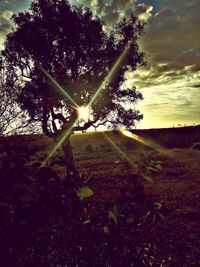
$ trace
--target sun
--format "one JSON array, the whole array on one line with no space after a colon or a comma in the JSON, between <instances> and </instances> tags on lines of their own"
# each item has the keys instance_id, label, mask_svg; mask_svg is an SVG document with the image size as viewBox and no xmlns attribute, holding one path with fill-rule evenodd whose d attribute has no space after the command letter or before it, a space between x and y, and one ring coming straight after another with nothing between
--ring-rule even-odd
<instances>
[{"instance_id":1,"label":"sun","mask_svg":"<svg viewBox=\"0 0 200 267\"><path fill-rule=\"evenodd\" d=\"M79 119L86 121L88 121L90 116L90 110L88 106L82 106L78 108L78 111Z\"/></svg>"}]
</instances>

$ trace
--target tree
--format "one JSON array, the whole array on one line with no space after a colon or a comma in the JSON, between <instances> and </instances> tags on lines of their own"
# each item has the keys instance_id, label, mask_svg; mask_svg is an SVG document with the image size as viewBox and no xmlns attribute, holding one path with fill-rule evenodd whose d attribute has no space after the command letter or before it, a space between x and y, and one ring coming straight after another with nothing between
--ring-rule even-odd
<instances>
[{"instance_id":1,"label":"tree","mask_svg":"<svg viewBox=\"0 0 200 267\"><path fill-rule=\"evenodd\" d=\"M69 139L72 132L80 130L85 130L92 126L96 127L105 124L113 128L120 126L128 128L132 127L136 121L142 119L142 115L135 108L135 103L142 99L142 95L133 88L123 88L124 74L127 70L135 71L138 65L144 64L143 55L139 50L137 42L138 38L143 32L144 26L133 14L128 20L126 19L115 25L111 31L107 32L100 18L94 17L91 11L85 8L72 6L65 0L35 0L28 11L13 15L12 19L16 28L8 35L5 44L5 48L2 54L7 62L6 87L18 95L18 102L23 110L27 110L32 121L40 121L44 133L50 137L55 137L71 128L69 133L65 135L65 141L63 147L68 163L68 173L75 173L75 167ZM123 64L112 73L112 77L104 86L96 99L94 96L116 61L127 49L127 44L129 52L123 59ZM79 118L77 107L86 106L90 102L90 116L84 120ZM55 85L52 76L61 87ZM131 106L126 108L128 101Z\"/></svg>"},{"instance_id":2,"label":"tree","mask_svg":"<svg viewBox=\"0 0 200 267\"><path fill-rule=\"evenodd\" d=\"M26 131L33 133L36 129L36 127L32 127L31 128L32 124L29 120L27 112L21 109L18 104L16 100L16 96L13 91L10 91L6 90L5 70L6 70L3 60L3 59L0 54L0 104L1 102L0 109L0 136L6 136L16 134L22 134L28 132ZM4 139L4 143L6 143L5 141Z\"/></svg>"}]
</instances>

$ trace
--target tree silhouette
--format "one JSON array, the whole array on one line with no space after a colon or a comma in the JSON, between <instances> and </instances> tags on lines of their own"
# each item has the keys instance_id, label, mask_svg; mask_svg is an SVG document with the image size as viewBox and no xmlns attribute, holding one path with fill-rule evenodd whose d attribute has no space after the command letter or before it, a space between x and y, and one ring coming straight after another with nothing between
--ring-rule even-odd
<instances>
[{"instance_id":1,"label":"tree silhouette","mask_svg":"<svg viewBox=\"0 0 200 267\"><path fill-rule=\"evenodd\" d=\"M33 123L29 122L29 118L27 112L21 109L17 103L16 98L16 96L14 92L10 90L6 90L6 82L5 71L6 69L4 65L3 58L0 54L0 109L0 137L16 134L23 134L27 132L27 130L31 133L35 133L37 132L36 128L37 128L35 124L33 125L35 125L34 129L31 127ZM6 141L4 141L5 145L6 147Z\"/></svg>"},{"instance_id":2,"label":"tree silhouette","mask_svg":"<svg viewBox=\"0 0 200 267\"><path fill-rule=\"evenodd\" d=\"M142 120L142 116L135 108L135 103L142 99L142 95L133 88L124 88L123 83L125 79L124 74L127 70L135 71L138 65L144 64L143 55L139 50L137 42L139 36L143 33L144 25L134 15L116 24L110 31L106 30L100 18L94 16L90 10L85 8L72 6L65 0L34 0L28 12L23 12L13 15L12 19L15 25L15 29L6 37L5 48L2 52L6 68L6 89L14 92L22 109L27 110L32 121L40 121L44 133L50 137L54 137L71 127L71 131L66 138L63 148L68 161L68 171L75 172L75 167L69 139L71 133L78 130L85 130L92 126L96 127L101 124L105 124L109 127L114 128L121 126L128 128L132 127L136 121ZM96 98L90 104L90 117L86 120L77 120L78 113L71 100L79 106L83 106L89 103L117 60L129 44L129 50L121 65L117 69ZM58 90L48 75L54 78L63 90Z\"/></svg>"}]
</instances>

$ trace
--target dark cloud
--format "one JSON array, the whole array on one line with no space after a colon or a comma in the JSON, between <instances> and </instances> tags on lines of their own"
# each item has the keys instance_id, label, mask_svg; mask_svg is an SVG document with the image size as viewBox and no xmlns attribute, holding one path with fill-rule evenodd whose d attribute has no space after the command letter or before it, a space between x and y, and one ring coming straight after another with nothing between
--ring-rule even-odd
<instances>
[{"instance_id":1,"label":"dark cloud","mask_svg":"<svg viewBox=\"0 0 200 267\"><path fill-rule=\"evenodd\" d=\"M161 0L157 1L151 0L69 0L73 4L81 4L89 7L104 20L108 28L124 17L128 17L132 10L141 19L147 21L146 32L144 36L140 41L140 48L146 53L147 66L134 73L126 73L127 79L126 84L129 88L134 85L143 91L145 99L139 104L139 108L144 114L144 120L141 127L160 127L176 125L179 123L200 123L200 100L199 96L200 80L200 26L200 15L199 17L200 4L200 0ZM0 43L12 27L9 20L11 13L7 10L17 11L28 6L29 0L19 0L17 1L11 0L0 1Z\"/></svg>"},{"instance_id":2,"label":"dark cloud","mask_svg":"<svg viewBox=\"0 0 200 267\"><path fill-rule=\"evenodd\" d=\"M196 84L198 85L193 85L193 88L200 88L200 84Z\"/></svg>"},{"instance_id":3,"label":"dark cloud","mask_svg":"<svg viewBox=\"0 0 200 267\"><path fill-rule=\"evenodd\" d=\"M153 78L154 79L161 77L165 80L159 79L157 80L157 84L161 84L164 82L173 83L180 80L196 78L193 76L199 76L200 66L199 55L200 57L200 45L199 41L200 37L200 27L199 29L200 21L199 13L200 7L200 0L195 0L191 1L185 0L161 0L163 6L159 12L153 16L150 17L148 23L145 34L140 43L143 49L146 53L148 64L146 71L150 78L152 75L152 84L154 84ZM142 75L146 72L144 70L140 77L143 83ZM140 86L142 86L141 82Z\"/></svg>"},{"instance_id":4,"label":"dark cloud","mask_svg":"<svg viewBox=\"0 0 200 267\"><path fill-rule=\"evenodd\" d=\"M111 26L116 22L122 19L123 17L127 17L133 12L145 21L148 20L151 15L152 7L152 5L143 3L137 5L137 0L111 0L107 1L93 0L71 0L70 2L73 4L81 4L86 6L92 9L98 15L102 18L107 26L107 27Z\"/></svg>"}]
</instances>

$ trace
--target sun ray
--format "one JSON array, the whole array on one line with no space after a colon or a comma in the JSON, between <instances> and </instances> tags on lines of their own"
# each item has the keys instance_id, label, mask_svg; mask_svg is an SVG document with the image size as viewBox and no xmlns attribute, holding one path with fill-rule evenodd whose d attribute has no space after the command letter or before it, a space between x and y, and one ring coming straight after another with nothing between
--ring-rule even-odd
<instances>
[{"instance_id":1,"label":"sun ray","mask_svg":"<svg viewBox=\"0 0 200 267\"><path fill-rule=\"evenodd\" d=\"M122 158L129 162L130 166L134 169L135 169L135 164L133 162L121 148L105 133L103 131L102 133L104 136L115 149L120 155L121 153Z\"/></svg>"},{"instance_id":2,"label":"sun ray","mask_svg":"<svg viewBox=\"0 0 200 267\"><path fill-rule=\"evenodd\" d=\"M87 106L80 106L77 111L78 111L79 118L85 121L88 121L90 116L90 108Z\"/></svg>"},{"instance_id":3,"label":"sun ray","mask_svg":"<svg viewBox=\"0 0 200 267\"><path fill-rule=\"evenodd\" d=\"M127 45L125 47L123 51L118 58L111 69L108 74L99 87L89 102L88 106L91 106L97 98L101 91L108 85L111 80L113 76L116 72L125 58L129 50L131 41L130 43L130 40Z\"/></svg>"},{"instance_id":4,"label":"sun ray","mask_svg":"<svg viewBox=\"0 0 200 267\"><path fill-rule=\"evenodd\" d=\"M165 150L167 149L162 146L156 143L151 140L147 140L140 136L136 134L134 134L130 131L125 130L121 129L120 130L121 133L129 138L133 139L138 142L141 143L146 146L156 151L157 151L162 154L166 154L167 156L172 157L172 153L171 153L168 151Z\"/></svg>"},{"instance_id":5,"label":"sun ray","mask_svg":"<svg viewBox=\"0 0 200 267\"><path fill-rule=\"evenodd\" d=\"M65 97L71 102L74 106L71 107L76 108L74 107L79 108L79 106L77 104L72 98L60 85L45 69L41 66L40 67L40 68L42 72L45 76L46 77L50 80L54 87L55 88Z\"/></svg>"},{"instance_id":6,"label":"sun ray","mask_svg":"<svg viewBox=\"0 0 200 267\"><path fill-rule=\"evenodd\" d=\"M99 87L87 105L83 107L79 107L78 105L71 97L59 84L41 65L40 68L43 74L51 81L54 86L55 90L56 89L69 100L75 106L71 106L78 111L79 115L72 125L67 129L65 131L61 136L60 139L54 148L50 151L48 156L44 161L42 165L43 165L54 155L57 150L64 142L73 130L74 125L76 124L81 117L83 113L86 113L86 108L88 112L90 107L97 98L98 97L100 93L111 80L113 76L116 72L125 58L128 52L130 47L131 41L129 41L127 45L125 47L123 51L118 58L111 69L108 74ZM106 137L118 151L122 155L132 164L127 156L110 138L106 136ZM84 107L84 112L80 112L82 111Z\"/></svg>"},{"instance_id":7,"label":"sun ray","mask_svg":"<svg viewBox=\"0 0 200 267\"><path fill-rule=\"evenodd\" d=\"M49 151L47 158L42 162L41 167L45 166L48 161L56 152L69 136L73 130L74 125L77 123L79 118L75 118L77 119L71 124L71 126L66 129L61 135L58 142L57 143L53 149Z\"/></svg>"},{"instance_id":8,"label":"sun ray","mask_svg":"<svg viewBox=\"0 0 200 267\"><path fill-rule=\"evenodd\" d=\"M126 130L120 129L120 132L124 135L137 141L138 142L142 143L143 144L152 148L153 145L148 142L143 138L137 135L132 133L132 132Z\"/></svg>"}]
</instances>

